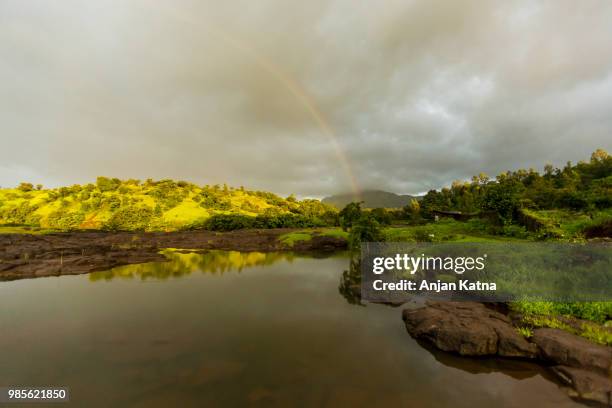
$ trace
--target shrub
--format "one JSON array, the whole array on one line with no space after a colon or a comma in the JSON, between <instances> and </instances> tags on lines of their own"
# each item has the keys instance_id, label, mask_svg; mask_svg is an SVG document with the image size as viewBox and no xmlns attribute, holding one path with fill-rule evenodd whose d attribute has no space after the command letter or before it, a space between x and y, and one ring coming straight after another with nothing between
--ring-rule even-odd
<instances>
[{"instance_id":1,"label":"shrub","mask_svg":"<svg viewBox=\"0 0 612 408\"><path fill-rule=\"evenodd\" d=\"M113 213L109 220L104 223L103 229L111 231L117 231L121 230L126 231L141 231L146 230L153 215L153 210L149 207L126 206Z\"/></svg>"},{"instance_id":2,"label":"shrub","mask_svg":"<svg viewBox=\"0 0 612 408\"><path fill-rule=\"evenodd\" d=\"M612 302L569 302L565 303L559 302L536 301L536 302L521 301L510 304L513 310L528 316L543 315L547 316L562 315L569 316L592 321L599 323L603 323L612 316Z\"/></svg>"},{"instance_id":3,"label":"shrub","mask_svg":"<svg viewBox=\"0 0 612 408\"><path fill-rule=\"evenodd\" d=\"M60 209L49 214L47 221L49 227L55 228L63 230L73 230L78 229L80 225L84 220L84 214L80 212L68 212L64 209Z\"/></svg>"},{"instance_id":4,"label":"shrub","mask_svg":"<svg viewBox=\"0 0 612 408\"><path fill-rule=\"evenodd\" d=\"M103 192L116 190L121 184L121 182L119 179L115 178L110 179L106 177L97 177L97 179L96 184L99 190Z\"/></svg>"},{"instance_id":5,"label":"shrub","mask_svg":"<svg viewBox=\"0 0 612 408\"><path fill-rule=\"evenodd\" d=\"M371 211L371 215L379 224L384 226L389 225L391 224L392 220L391 214L385 209L383 208L376 208L372 210Z\"/></svg>"},{"instance_id":6,"label":"shrub","mask_svg":"<svg viewBox=\"0 0 612 408\"><path fill-rule=\"evenodd\" d=\"M217 214L207 219L203 226L205 229L213 231L229 231L241 229L254 228L255 217L251 217L242 215L227 214L229 215L221 214Z\"/></svg>"},{"instance_id":7,"label":"shrub","mask_svg":"<svg viewBox=\"0 0 612 408\"><path fill-rule=\"evenodd\" d=\"M340 224L345 231L352 227L353 223L354 223L360 219L362 215L361 204L360 202L352 202L348 204L340 211L339 216Z\"/></svg>"},{"instance_id":8,"label":"shrub","mask_svg":"<svg viewBox=\"0 0 612 408\"><path fill-rule=\"evenodd\" d=\"M525 227L517 225L512 224L510 225L505 225L503 226L501 231L503 235L510 237L521 238L527 238L529 235Z\"/></svg>"},{"instance_id":9,"label":"shrub","mask_svg":"<svg viewBox=\"0 0 612 408\"><path fill-rule=\"evenodd\" d=\"M23 202L17 206L8 207L0 209L0 218L3 223L19 224L38 225L40 217L33 213L38 209L38 205L31 205L27 202Z\"/></svg>"},{"instance_id":10,"label":"shrub","mask_svg":"<svg viewBox=\"0 0 612 408\"><path fill-rule=\"evenodd\" d=\"M369 214L364 214L354 223L349 236L349 245L352 249L356 249L360 247L361 242L375 242L384 240L380 227L380 224Z\"/></svg>"},{"instance_id":11,"label":"shrub","mask_svg":"<svg viewBox=\"0 0 612 408\"><path fill-rule=\"evenodd\" d=\"M241 229L258 228L266 229L277 228L299 228L320 227L325 225L321 220L302 216L298 214L285 213L273 216L265 215L259 215L255 217L237 214L218 214L206 219L197 220L184 227L184 229L205 229L213 231L229 231Z\"/></svg>"},{"instance_id":12,"label":"shrub","mask_svg":"<svg viewBox=\"0 0 612 408\"><path fill-rule=\"evenodd\" d=\"M34 188L33 183L21 182L17 188L19 190L23 192L28 192L33 190Z\"/></svg>"}]
</instances>

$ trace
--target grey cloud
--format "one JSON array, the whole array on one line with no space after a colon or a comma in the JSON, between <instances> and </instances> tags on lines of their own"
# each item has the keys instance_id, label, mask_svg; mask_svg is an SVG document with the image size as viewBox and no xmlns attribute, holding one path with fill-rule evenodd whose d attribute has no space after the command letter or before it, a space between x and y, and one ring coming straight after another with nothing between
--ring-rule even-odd
<instances>
[{"instance_id":1,"label":"grey cloud","mask_svg":"<svg viewBox=\"0 0 612 408\"><path fill-rule=\"evenodd\" d=\"M101 174L126 178L179 178L201 183L222 183L303 196L320 196L350 189L349 180L328 133L318 121L326 122L361 188L380 188L403 193L423 192L484 171L492 176L509 169L584 159L597 147L611 149L612 114L612 3L605 1L388 1L377 3L342 0L327 2L248 1L223 3L210 1L147 2L142 0L78 2L4 0L0 5L0 185L7 186L26 179L51 185L89 182Z\"/></svg>"}]
</instances>

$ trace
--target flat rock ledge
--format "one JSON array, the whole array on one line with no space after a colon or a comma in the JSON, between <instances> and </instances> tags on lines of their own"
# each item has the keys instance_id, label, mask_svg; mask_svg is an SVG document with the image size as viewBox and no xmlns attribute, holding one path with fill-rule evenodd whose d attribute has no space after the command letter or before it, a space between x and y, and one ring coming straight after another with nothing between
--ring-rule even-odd
<instances>
[{"instance_id":1,"label":"flat rock ledge","mask_svg":"<svg viewBox=\"0 0 612 408\"><path fill-rule=\"evenodd\" d=\"M505 357L535 358L537 354L537 346L529 342L518 333L507 316L486 307L481 303L471 302L428 302L425 307L417 309L407 309L403 311L403 318L409 333L415 338L432 344L443 351L454 352L464 356L488 356L495 355Z\"/></svg>"},{"instance_id":2,"label":"flat rock ledge","mask_svg":"<svg viewBox=\"0 0 612 408\"><path fill-rule=\"evenodd\" d=\"M553 374L568 387L568 393L573 399L594 405L605 406L612 406L612 348L595 344L583 338L561 330L544 328L534 330L534 335L528 340L521 336L507 316L476 302L439 302L427 301L425 307L403 310L403 319L410 334L413 338L430 344L443 351L457 353L463 356L493 356L528 359L550 366Z\"/></svg>"}]
</instances>

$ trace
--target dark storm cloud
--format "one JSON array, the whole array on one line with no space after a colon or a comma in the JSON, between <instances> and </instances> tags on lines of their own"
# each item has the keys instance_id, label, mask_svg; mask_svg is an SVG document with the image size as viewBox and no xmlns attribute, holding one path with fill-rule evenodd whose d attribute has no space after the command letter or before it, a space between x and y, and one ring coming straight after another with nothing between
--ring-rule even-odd
<instances>
[{"instance_id":1,"label":"dark storm cloud","mask_svg":"<svg viewBox=\"0 0 612 408\"><path fill-rule=\"evenodd\" d=\"M302 195L322 195L350 189L350 183L341 161L348 160L359 186L408 193L425 191L484 171L492 175L508 169L584 159L597 147L610 149L612 131L612 3L605 1L535 1L513 2L464 1L308 2L267 1L226 3L190 1L160 2L130 1L63 2L3 0L0 4L0 140L0 185L7 186L25 180L53 185L88 182L101 174L126 178L177 178L202 183L221 183Z\"/></svg>"}]
</instances>

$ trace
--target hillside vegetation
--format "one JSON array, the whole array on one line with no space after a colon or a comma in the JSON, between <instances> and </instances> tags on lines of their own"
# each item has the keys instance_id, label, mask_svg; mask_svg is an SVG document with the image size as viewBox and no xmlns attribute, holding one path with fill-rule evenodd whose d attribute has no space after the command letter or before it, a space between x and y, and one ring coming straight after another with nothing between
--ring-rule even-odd
<instances>
[{"instance_id":1,"label":"hillside vegetation","mask_svg":"<svg viewBox=\"0 0 612 408\"><path fill-rule=\"evenodd\" d=\"M348 202L341 211L321 201L310 199L300 201L291 196L283 198L272 193L218 185L200 186L182 181L165 180L155 181L121 180L114 178L99 177L96 183L51 189L25 182L13 189L0 189L0 224L7 233L7 226L28 226L34 229L70 230L91 229L138 231L164 231L198 229L225 231L248 228L302 228L342 226L346 232L357 224L360 237L372 240L400 240L435 241L449 239L468 239L495 235L518 239L575 239L612 236L612 157L603 150L596 150L589 160L573 165L569 162L561 169L546 165L543 175L532 169L505 172L492 179L483 174L473 177L471 181L455 182L448 188L429 191L421 200L378 191L363 192L361 199L370 198L369 206L382 205L376 208L368 208L368 203ZM380 204L375 199L390 198L406 203L401 209L387 210L390 200ZM397 230L381 235L368 232L392 225ZM441 223L443 217L455 217L459 222ZM336 196L348 200L353 196Z\"/></svg>"},{"instance_id":2,"label":"hillside vegetation","mask_svg":"<svg viewBox=\"0 0 612 408\"><path fill-rule=\"evenodd\" d=\"M422 219L430 220L447 212L458 212L469 215L494 216L503 229L504 233L520 237L528 232L539 232L542 238L556 238L569 237L583 234L585 237L608 236L612 233L612 156L600 149L593 153L589 161L583 161L573 165L569 162L561 169L546 164L543 175L532 169L521 169L500 174L493 181L483 173L467 182L453 182L452 187L429 191L419 203L414 201L404 209L414 220Z\"/></svg>"},{"instance_id":3,"label":"hillside vegetation","mask_svg":"<svg viewBox=\"0 0 612 408\"><path fill-rule=\"evenodd\" d=\"M227 230L247 226L255 228L323 226L335 222L337 211L317 200L297 200L292 196L283 198L271 193L224 186L198 186L188 182L168 180L141 182L137 180L124 181L114 178L98 177L96 184L76 185L54 189L48 189L22 182L18 188L0 190L0 225L25 225L37 228L65 230L87 229L164 231L210 227L215 230Z\"/></svg>"}]
</instances>

